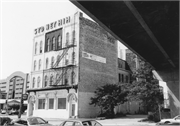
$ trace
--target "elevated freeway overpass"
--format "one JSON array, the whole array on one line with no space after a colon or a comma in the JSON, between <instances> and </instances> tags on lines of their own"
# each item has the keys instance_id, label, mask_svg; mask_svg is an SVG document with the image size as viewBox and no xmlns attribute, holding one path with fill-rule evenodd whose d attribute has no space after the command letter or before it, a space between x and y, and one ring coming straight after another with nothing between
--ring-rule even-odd
<instances>
[{"instance_id":1,"label":"elevated freeway overpass","mask_svg":"<svg viewBox=\"0 0 180 126\"><path fill-rule=\"evenodd\" d=\"M176 116L174 115L180 114L180 95L179 72L179 1L126 1L128 0L120 1L82 1L72 0L71 2L84 12L101 26L108 31L117 39L120 41L140 57L150 63L159 74L162 78L166 82L169 89L170 99L171 116Z\"/></svg>"}]
</instances>

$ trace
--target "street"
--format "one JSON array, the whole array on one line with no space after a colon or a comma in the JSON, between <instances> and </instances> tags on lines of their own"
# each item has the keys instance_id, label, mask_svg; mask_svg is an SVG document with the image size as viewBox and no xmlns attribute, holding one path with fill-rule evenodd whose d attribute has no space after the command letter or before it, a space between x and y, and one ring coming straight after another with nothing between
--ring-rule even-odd
<instances>
[{"instance_id":1,"label":"street","mask_svg":"<svg viewBox=\"0 0 180 126\"><path fill-rule=\"evenodd\" d=\"M104 126L155 126L156 123L146 122L137 122L140 120L146 118L146 115L128 115L125 117L111 119L97 120L99 122ZM64 120L66 119L50 118L43 118L46 120L51 124L53 124L55 126L59 126L63 120ZM7 116L13 119L17 119L19 117L16 115L5 115L1 114L0 116L4 116L8 117ZM22 115L21 118L26 118L26 115Z\"/></svg>"}]
</instances>

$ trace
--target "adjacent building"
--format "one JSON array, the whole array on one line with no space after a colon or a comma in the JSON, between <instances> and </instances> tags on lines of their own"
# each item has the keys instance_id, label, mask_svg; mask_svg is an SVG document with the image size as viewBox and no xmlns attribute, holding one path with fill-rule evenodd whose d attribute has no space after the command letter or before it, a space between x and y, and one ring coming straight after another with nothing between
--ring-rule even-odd
<instances>
[{"instance_id":1,"label":"adjacent building","mask_svg":"<svg viewBox=\"0 0 180 126\"><path fill-rule=\"evenodd\" d=\"M29 87L30 82L29 79L29 74L24 73L19 71L13 73L5 79L1 80L0 81L0 101L1 107L0 109L3 109L3 107L6 102L7 99L7 103L10 101L15 100L20 102L20 101L22 94L26 94L26 91Z\"/></svg>"}]
</instances>

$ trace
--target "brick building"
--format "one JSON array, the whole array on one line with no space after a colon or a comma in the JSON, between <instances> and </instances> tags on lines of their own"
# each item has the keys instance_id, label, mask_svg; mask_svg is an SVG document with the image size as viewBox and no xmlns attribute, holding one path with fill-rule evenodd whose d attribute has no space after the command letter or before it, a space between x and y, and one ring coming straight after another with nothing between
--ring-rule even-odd
<instances>
[{"instance_id":1,"label":"brick building","mask_svg":"<svg viewBox=\"0 0 180 126\"><path fill-rule=\"evenodd\" d=\"M29 90L28 107L27 116L36 116L56 118L67 118L76 116L81 117L96 117L100 112L99 108L89 105L90 99L94 94L95 89L99 86L109 83L118 83L118 70L117 45L117 41L108 33L103 29L96 23L89 20L83 17L82 13L77 12L75 14L56 21L41 27L35 29L35 33L33 41L33 52L32 65L31 80L32 82Z\"/></svg>"}]
</instances>

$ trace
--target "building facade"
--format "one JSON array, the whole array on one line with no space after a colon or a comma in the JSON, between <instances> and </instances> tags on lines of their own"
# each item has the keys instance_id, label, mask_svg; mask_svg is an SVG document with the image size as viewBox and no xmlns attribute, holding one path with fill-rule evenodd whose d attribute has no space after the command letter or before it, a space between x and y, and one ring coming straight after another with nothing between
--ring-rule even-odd
<instances>
[{"instance_id":1,"label":"building facade","mask_svg":"<svg viewBox=\"0 0 180 126\"><path fill-rule=\"evenodd\" d=\"M0 99L6 99L7 91L6 79L2 79L1 81L0 79Z\"/></svg>"},{"instance_id":2,"label":"building facade","mask_svg":"<svg viewBox=\"0 0 180 126\"><path fill-rule=\"evenodd\" d=\"M117 52L117 41L108 33L97 24L83 17L82 13L77 12L75 14L56 21L41 27L35 29L35 35L33 41L33 52L32 65L31 80L32 82L29 90L28 107L27 116L36 116L56 118L67 118L76 116L79 117L95 117L99 114L100 110L99 108L89 104L90 102L90 98L94 96L94 92L98 86L101 86L108 83L118 83L118 69L117 61L118 63Z\"/></svg>"},{"instance_id":3,"label":"building facade","mask_svg":"<svg viewBox=\"0 0 180 126\"><path fill-rule=\"evenodd\" d=\"M3 107L7 99L7 103L9 101L16 100L20 102L20 101L22 94L26 94L26 91L29 87L30 82L29 78L30 80L29 74L24 73L19 71L13 73L5 79L1 80L0 81L0 101L1 107L0 109L3 109Z\"/></svg>"}]
</instances>

